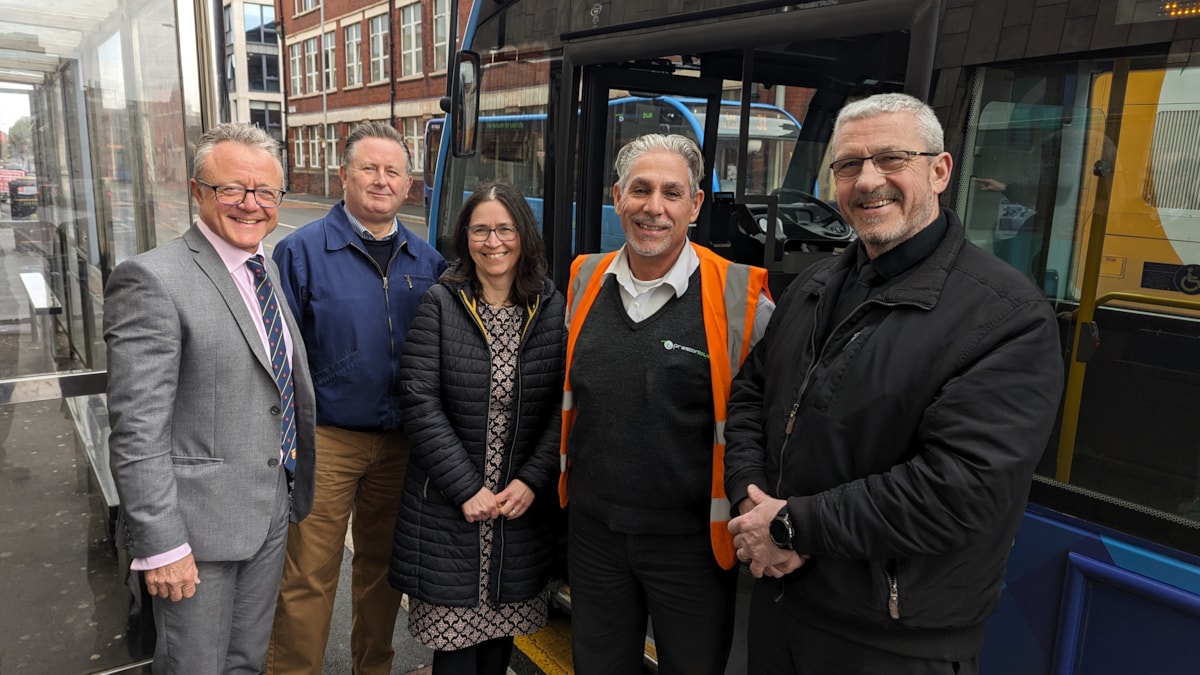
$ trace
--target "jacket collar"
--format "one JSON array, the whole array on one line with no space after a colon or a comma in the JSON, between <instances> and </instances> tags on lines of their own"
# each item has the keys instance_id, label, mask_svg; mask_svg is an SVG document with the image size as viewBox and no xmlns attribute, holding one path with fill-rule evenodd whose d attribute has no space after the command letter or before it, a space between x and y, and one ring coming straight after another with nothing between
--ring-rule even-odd
<instances>
[{"instance_id":1,"label":"jacket collar","mask_svg":"<svg viewBox=\"0 0 1200 675\"><path fill-rule=\"evenodd\" d=\"M474 294L470 284L448 282L443 279L438 282L450 289L453 295L467 300L474 301ZM543 304L552 296L556 289L554 284L549 278L543 279L543 287L540 296Z\"/></svg>"},{"instance_id":2,"label":"jacket collar","mask_svg":"<svg viewBox=\"0 0 1200 675\"><path fill-rule=\"evenodd\" d=\"M341 200L331 208L321 222L324 230L326 247L328 251L335 251L351 246L365 250L361 238L347 217L344 200ZM415 258L415 254L410 249L408 239L414 236L397 218L394 236L397 243L397 249Z\"/></svg>"},{"instance_id":3,"label":"jacket collar","mask_svg":"<svg viewBox=\"0 0 1200 675\"><path fill-rule=\"evenodd\" d=\"M965 234L959 218L952 210L942 208L942 212L947 222L946 234L931 254L917 264L903 278L881 290L875 299L880 302L889 303L915 304L927 308L935 306L947 279L950 270L965 244ZM799 288L802 292L823 295L830 283L837 284L855 263L856 256L850 251L845 251L836 261L813 275Z\"/></svg>"}]
</instances>

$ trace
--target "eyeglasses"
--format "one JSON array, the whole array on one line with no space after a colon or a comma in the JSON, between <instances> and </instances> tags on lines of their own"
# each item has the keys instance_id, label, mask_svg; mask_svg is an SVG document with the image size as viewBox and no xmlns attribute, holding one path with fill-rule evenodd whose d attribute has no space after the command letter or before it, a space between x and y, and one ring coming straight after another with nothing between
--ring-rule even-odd
<instances>
[{"instance_id":1,"label":"eyeglasses","mask_svg":"<svg viewBox=\"0 0 1200 675\"><path fill-rule=\"evenodd\" d=\"M221 204L229 206L236 206L242 204L247 193L253 193L256 203L263 208L274 208L280 205L287 190L268 188L247 188L236 185L223 185L219 186L197 179L197 183L213 189L216 201Z\"/></svg>"},{"instance_id":2,"label":"eyeglasses","mask_svg":"<svg viewBox=\"0 0 1200 675\"><path fill-rule=\"evenodd\" d=\"M890 150L867 157L846 158L837 160L830 164L830 168L837 179L848 180L858 177L861 173L865 162L869 160L873 163L876 171L881 174L890 174L898 172L906 168L915 156L936 157L942 153L912 151L906 150Z\"/></svg>"},{"instance_id":3,"label":"eyeglasses","mask_svg":"<svg viewBox=\"0 0 1200 675\"><path fill-rule=\"evenodd\" d=\"M495 228L479 225L467 227L467 233L470 240L477 242L486 242L494 232L500 242L507 242L512 241L517 238L517 230L514 226L508 225L503 225Z\"/></svg>"}]
</instances>

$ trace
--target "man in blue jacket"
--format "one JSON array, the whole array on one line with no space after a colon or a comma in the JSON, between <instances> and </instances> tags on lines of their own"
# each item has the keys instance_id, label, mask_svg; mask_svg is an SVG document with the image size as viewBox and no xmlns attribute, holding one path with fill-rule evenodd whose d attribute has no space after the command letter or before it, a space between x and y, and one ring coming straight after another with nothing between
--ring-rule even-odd
<instances>
[{"instance_id":1,"label":"man in blue jacket","mask_svg":"<svg viewBox=\"0 0 1200 675\"><path fill-rule=\"evenodd\" d=\"M324 216L288 236L276 246L273 255L281 273L283 291L299 323L308 351L317 399L317 462L313 509L308 519L289 530L286 562L274 623L268 663L268 673L321 673L350 513L353 513L352 663L355 674L390 674L393 656L392 637L402 595L389 586L387 575L392 538L410 444L403 432L397 380L405 335L425 292L447 267L438 251L404 227L396 216L411 186L411 156L402 136L386 123L371 121L356 126L347 138L339 173L346 197Z\"/></svg>"}]
</instances>

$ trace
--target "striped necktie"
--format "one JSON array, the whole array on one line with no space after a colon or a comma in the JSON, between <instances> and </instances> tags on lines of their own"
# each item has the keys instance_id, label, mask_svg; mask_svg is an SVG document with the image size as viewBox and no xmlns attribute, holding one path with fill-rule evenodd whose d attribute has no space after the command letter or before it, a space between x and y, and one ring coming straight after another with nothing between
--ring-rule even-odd
<instances>
[{"instance_id":1,"label":"striped necktie","mask_svg":"<svg viewBox=\"0 0 1200 675\"><path fill-rule=\"evenodd\" d=\"M281 421L281 454L285 468L294 473L296 457L296 434L294 408L294 391L292 377L283 332L284 328L282 316L279 309L278 300L261 258L255 255L245 263L253 275L256 284L255 291L267 335L270 360L276 383L280 391L283 414Z\"/></svg>"}]
</instances>

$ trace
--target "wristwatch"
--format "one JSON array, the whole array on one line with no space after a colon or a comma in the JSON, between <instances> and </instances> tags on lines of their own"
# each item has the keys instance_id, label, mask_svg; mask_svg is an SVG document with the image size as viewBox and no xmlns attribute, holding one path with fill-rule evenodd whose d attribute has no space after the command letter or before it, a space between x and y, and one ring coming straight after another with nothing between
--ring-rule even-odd
<instances>
[{"instance_id":1,"label":"wristwatch","mask_svg":"<svg viewBox=\"0 0 1200 675\"><path fill-rule=\"evenodd\" d=\"M793 538L794 536L794 529L790 519L787 506L785 505L772 520L769 526L769 534L772 541L777 547L788 550L794 550Z\"/></svg>"}]
</instances>

